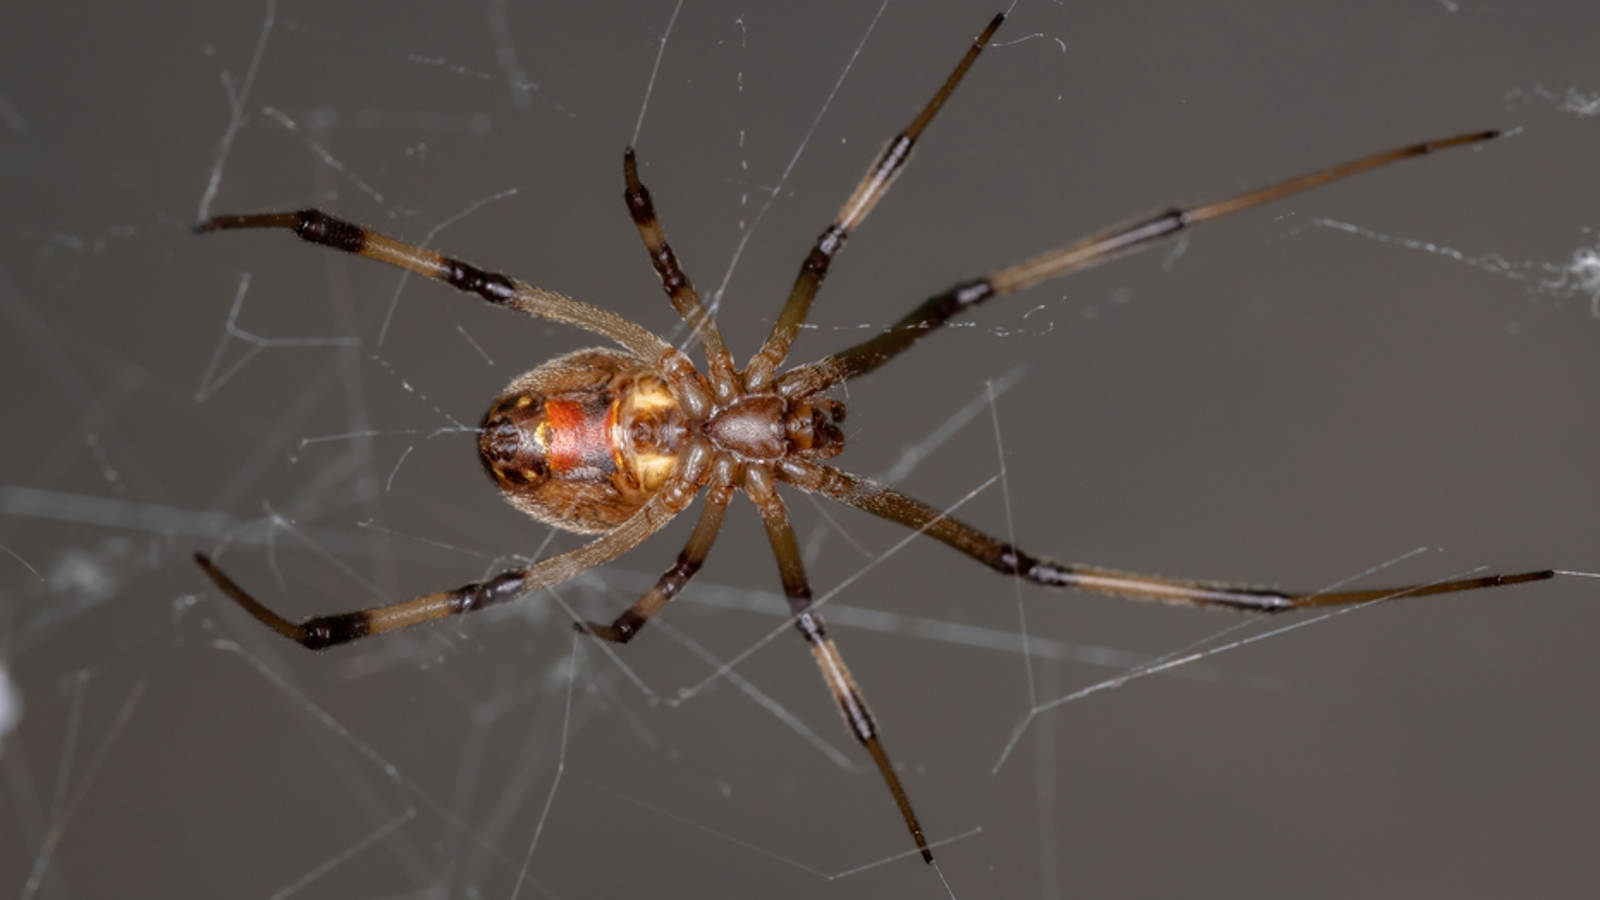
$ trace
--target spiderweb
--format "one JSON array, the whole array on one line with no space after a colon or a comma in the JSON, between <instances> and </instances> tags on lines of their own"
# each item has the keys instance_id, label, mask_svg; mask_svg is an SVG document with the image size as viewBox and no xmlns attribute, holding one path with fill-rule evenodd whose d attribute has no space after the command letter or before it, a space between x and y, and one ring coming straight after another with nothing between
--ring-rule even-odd
<instances>
[{"instance_id":1,"label":"spiderweb","mask_svg":"<svg viewBox=\"0 0 1600 900\"><path fill-rule=\"evenodd\" d=\"M799 639L780 633L782 601L759 522L742 499L695 585L626 649L573 640L571 617L610 617L637 597L683 545L689 521L606 567L510 607L313 656L248 621L206 585L188 555L221 548L230 573L294 617L441 589L576 543L518 517L476 470L472 428L493 393L525 367L593 340L277 234L188 235L196 214L318 206L676 332L619 197L621 148L633 139L671 240L741 357L763 337L804 252L861 172L994 10L967 2L875 5L767 3L324 5L283 0L233 10L100 4L0 11L0 310L7 432L0 483L0 877L19 896L509 897L668 896L1556 895L1593 882L1595 582L1573 576L1514 592L1381 605L1298 627L1021 588L897 528L790 494L813 582L938 852L944 883L915 858L891 800L843 729ZM927 136L904 177L835 265L795 361L848 345L948 284L1174 200L1202 200L1406 141L1486 126L1517 129L1489 147L1409 164L1198 232L1186 243L1001 300L850 389L848 469L880 478L1038 553L1143 571L1306 587L1427 581L1481 568L1598 571L1594 174L1596 68L1585 14L1460 2L1329 10L1318 4L1022 4Z\"/></svg>"}]
</instances>

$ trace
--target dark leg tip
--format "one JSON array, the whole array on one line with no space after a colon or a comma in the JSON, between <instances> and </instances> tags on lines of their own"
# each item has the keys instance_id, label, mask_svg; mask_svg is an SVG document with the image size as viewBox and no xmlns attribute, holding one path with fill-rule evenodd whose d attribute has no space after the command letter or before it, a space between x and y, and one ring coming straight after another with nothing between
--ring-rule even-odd
<instances>
[{"instance_id":1,"label":"dark leg tip","mask_svg":"<svg viewBox=\"0 0 1600 900\"><path fill-rule=\"evenodd\" d=\"M195 561L200 568L214 581L220 582L221 573L208 555L202 552L197 551L193 555Z\"/></svg>"},{"instance_id":2,"label":"dark leg tip","mask_svg":"<svg viewBox=\"0 0 1600 900\"><path fill-rule=\"evenodd\" d=\"M638 176L636 155L633 147L631 145L625 148L624 157L624 173L630 200L632 199L631 195L639 193L642 189L642 184Z\"/></svg>"},{"instance_id":3,"label":"dark leg tip","mask_svg":"<svg viewBox=\"0 0 1600 900\"><path fill-rule=\"evenodd\" d=\"M610 633L614 630L608 626L597 623L578 621L573 623L573 629L580 634L585 634L605 640L615 641L617 639Z\"/></svg>"},{"instance_id":4,"label":"dark leg tip","mask_svg":"<svg viewBox=\"0 0 1600 900\"><path fill-rule=\"evenodd\" d=\"M207 554L200 552L194 552L194 560L212 582L225 593L237 600L244 593L212 560Z\"/></svg>"},{"instance_id":5,"label":"dark leg tip","mask_svg":"<svg viewBox=\"0 0 1600 900\"><path fill-rule=\"evenodd\" d=\"M1554 578L1557 574L1555 570L1546 569L1512 574L1500 574L1489 576L1484 580L1486 587L1493 587L1517 585L1546 580Z\"/></svg>"},{"instance_id":6,"label":"dark leg tip","mask_svg":"<svg viewBox=\"0 0 1600 900\"><path fill-rule=\"evenodd\" d=\"M591 622L574 622L574 630L612 643L624 644L628 642L635 631L619 628L615 626Z\"/></svg>"},{"instance_id":7,"label":"dark leg tip","mask_svg":"<svg viewBox=\"0 0 1600 900\"><path fill-rule=\"evenodd\" d=\"M929 849L924 848L921 854L925 862L931 866L934 862L934 856Z\"/></svg>"}]
</instances>

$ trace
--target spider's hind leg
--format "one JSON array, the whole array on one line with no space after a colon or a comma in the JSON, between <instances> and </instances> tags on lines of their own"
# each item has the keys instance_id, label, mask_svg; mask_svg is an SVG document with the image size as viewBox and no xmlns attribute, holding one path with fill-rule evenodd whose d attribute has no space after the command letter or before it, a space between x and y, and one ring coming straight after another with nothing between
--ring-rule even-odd
<instances>
[{"instance_id":1,"label":"spider's hind leg","mask_svg":"<svg viewBox=\"0 0 1600 900\"><path fill-rule=\"evenodd\" d=\"M662 574L655 586L609 625L593 622L577 623L577 630L614 643L628 643L664 605L678 595L699 570L714 543L719 532L739 474L738 464L730 457L724 456L717 459L707 491L705 506L689 539L674 565Z\"/></svg>"},{"instance_id":2,"label":"spider's hind leg","mask_svg":"<svg viewBox=\"0 0 1600 900\"><path fill-rule=\"evenodd\" d=\"M230 578L203 553L195 553L195 561L220 589L258 620L283 636L311 650L316 650L442 617L474 611L517 599L524 594L527 574L524 570L508 571L488 580L390 605L312 618L300 623L291 622L259 602Z\"/></svg>"},{"instance_id":3,"label":"spider's hind leg","mask_svg":"<svg viewBox=\"0 0 1600 900\"><path fill-rule=\"evenodd\" d=\"M681 317L706 352L709 378L718 402L726 402L734 398L738 385L733 361L717 324L703 305L689 278L683 271L665 235L648 190L639 178L635 152L630 146L624 153L625 201L665 291Z\"/></svg>"},{"instance_id":4,"label":"spider's hind leg","mask_svg":"<svg viewBox=\"0 0 1600 900\"><path fill-rule=\"evenodd\" d=\"M615 313L436 252L363 227L312 208L298 211L215 216L194 226L196 234L243 229L278 229L290 231L304 241L400 268L475 295L493 305L515 310L537 318L570 324L612 340L647 362L682 355L642 326ZM675 385L684 380L669 378Z\"/></svg>"},{"instance_id":5,"label":"spider's hind leg","mask_svg":"<svg viewBox=\"0 0 1600 900\"><path fill-rule=\"evenodd\" d=\"M564 582L579 573L616 558L659 530L692 500L707 460L698 452L675 473L674 479L622 524L581 547L465 586L390 604L309 619L301 623L291 622L259 602L218 568L205 553L195 553L196 562L211 579L225 593L259 621L290 640L315 650L453 615L462 614L518 599L533 591Z\"/></svg>"}]
</instances>

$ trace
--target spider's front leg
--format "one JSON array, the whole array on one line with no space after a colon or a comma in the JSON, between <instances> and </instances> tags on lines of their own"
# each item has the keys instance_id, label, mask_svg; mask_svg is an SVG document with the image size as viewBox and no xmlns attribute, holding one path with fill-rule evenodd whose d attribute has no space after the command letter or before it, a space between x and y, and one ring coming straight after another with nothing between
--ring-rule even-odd
<instances>
[{"instance_id":1,"label":"spider's front leg","mask_svg":"<svg viewBox=\"0 0 1600 900\"><path fill-rule=\"evenodd\" d=\"M896 802L910 832L925 861L932 864L933 855L907 795L880 741L877 724L833 640L827 636L822 620L812 609L812 595L792 526L783 503L776 491L773 472L765 466L749 466L745 472L744 488L759 510L777 561L786 596L797 628L810 646L824 680L835 697L847 726L872 757Z\"/></svg>"},{"instance_id":2,"label":"spider's front leg","mask_svg":"<svg viewBox=\"0 0 1600 900\"><path fill-rule=\"evenodd\" d=\"M1047 587L1072 588L1120 597L1261 613L1277 613L1295 609L1454 593L1522 584L1554 577L1553 570L1500 574L1388 588L1345 591L1286 592L1278 589L1160 577L1080 565L1070 565L1030 554L990 536L915 499L841 470L798 459L787 459L777 470L780 478L807 491L812 491L926 534L1004 574L1019 577Z\"/></svg>"},{"instance_id":3,"label":"spider's front leg","mask_svg":"<svg viewBox=\"0 0 1600 900\"><path fill-rule=\"evenodd\" d=\"M819 237L801 267L789 296L763 346L751 359L744 372L744 387L750 391L766 390L770 386L806 319L834 258L888 190L909 159L916 142L955 90L1004 20L1006 15L1002 13L993 18L983 32L978 35L937 92L908 127L889 142L865 174L832 222Z\"/></svg>"},{"instance_id":4,"label":"spider's front leg","mask_svg":"<svg viewBox=\"0 0 1600 900\"><path fill-rule=\"evenodd\" d=\"M1188 228L1390 164L1460 146L1476 145L1500 136L1499 131L1481 131L1418 143L1368 156L1211 203L1185 208L1176 208L1099 232L977 279L960 283L930 298L882 333L813 363L790 369L777 380L779 393L790 399L812 395L875 370L963 313L992 298L1008 294L1154 246Z\"/></svg>"}]
</instances>

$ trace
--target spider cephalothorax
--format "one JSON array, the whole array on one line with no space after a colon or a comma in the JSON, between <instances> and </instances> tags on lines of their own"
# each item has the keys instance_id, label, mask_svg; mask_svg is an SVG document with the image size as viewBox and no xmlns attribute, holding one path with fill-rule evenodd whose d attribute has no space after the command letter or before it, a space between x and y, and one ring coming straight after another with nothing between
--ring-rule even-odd
<instances>
[{"instance_id":1,"label":"spider cephalothorax","mask_svg":"<svg viewBox=\"0 0 1600 900\"><path fill-rule=\"evenodd\" d=\"M547 362L514 380L489 409L479 435L480 458L508 501L539 521L572 531L601 535L584 546L456 588L370 609L291 622L257 602L201 553L196 559L218 586L264 624L312 650L513 600L619 556L661 528L704 490L705 505L682 553L651 590L610 624L582 623L580 629L606 641L627 642L694 577L716 539L733 493L745 491L760 512L792 614L853 734L871 754L925 860L934 858L854 680L816 612L798 545L777 482L816 493L924 533L1004 574L1046 585L1172 603L1265 612L1471 590L1550 578L1552 571L1485 576L1391 589L1299 593L1151 576L1063 564L1031 555L908 496L822 463L842 452L844 405L824 393L882 365L966 311L988 300L1146 247L1194 225L1408 157L1492 139L1498 132L1475 132L1380 153L1210 204L1164 212L1081 239L933 296L889 328L852 347L806 365L779 372L835 256L888 190L918 139L1004 18L995 17L913 123L886 146L808 255L766 342L741 372L666 241L631 149L624 154L625 201L667 295L707 356L703 376L680 350L617 314L382 235L316 210L214 217L197 229L286 228L308 241L398 266L531 316L571 324L615 341L622 350L583 349Z\"/></svg>"}]
</instances>

